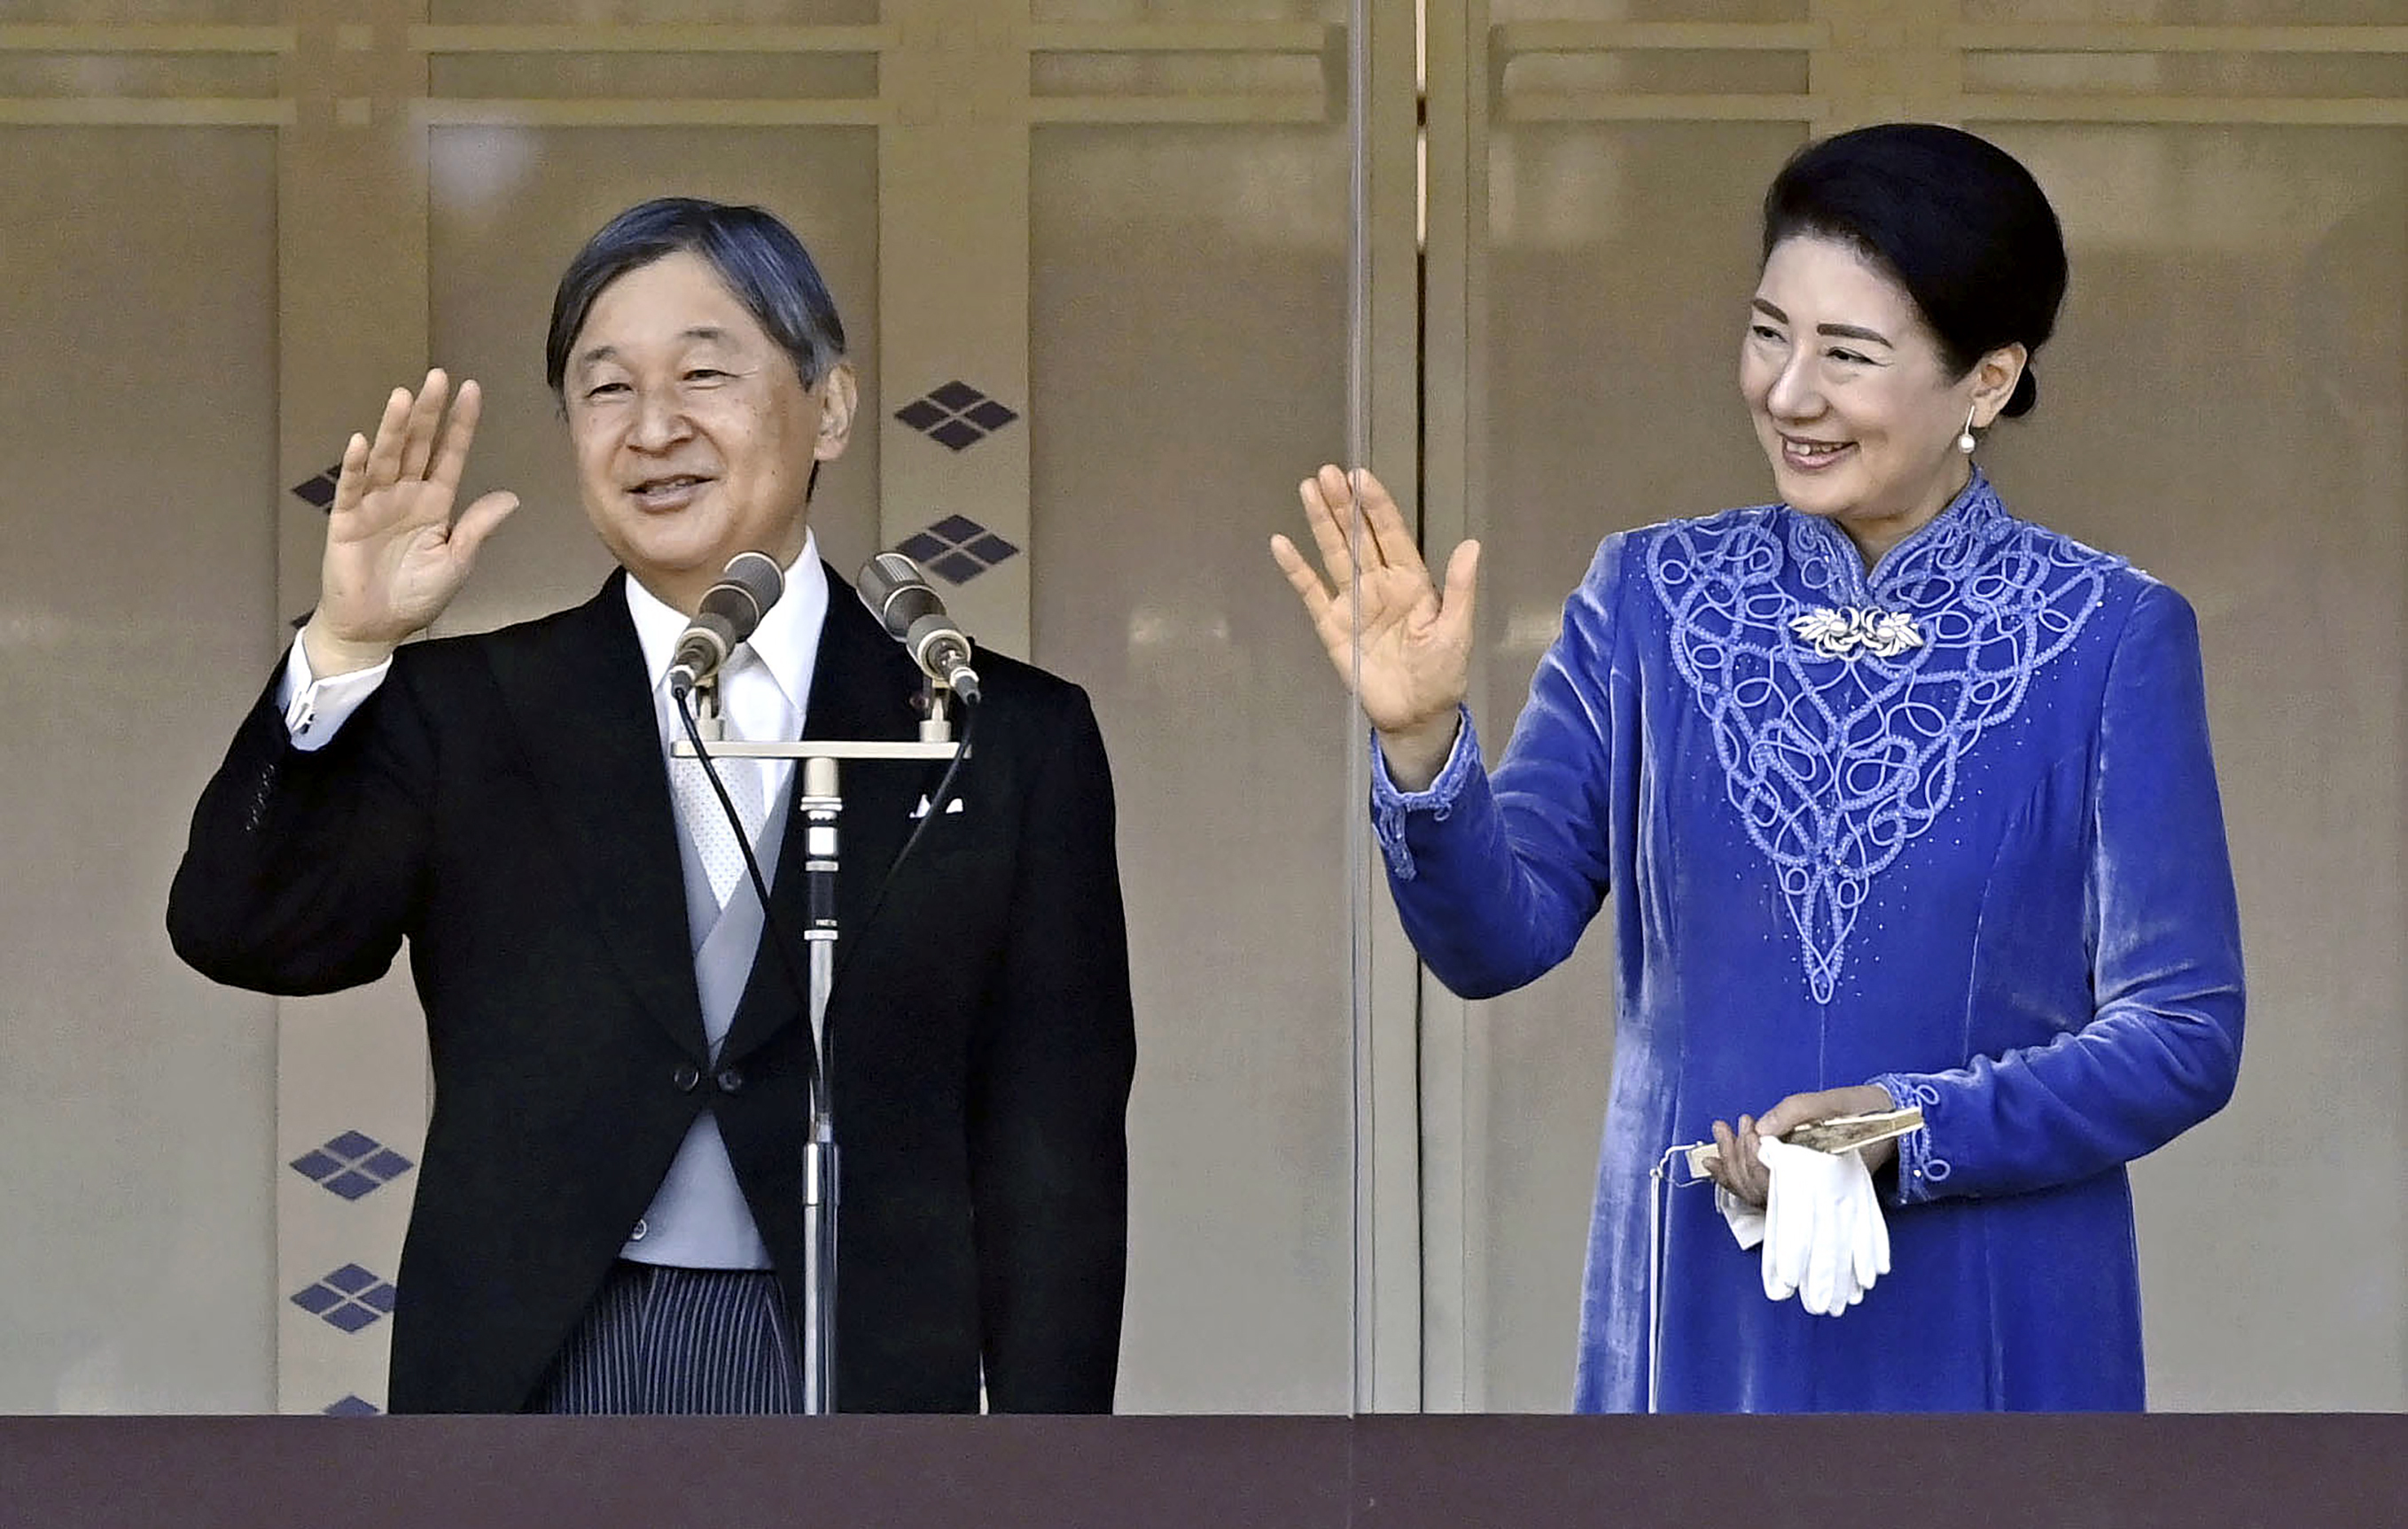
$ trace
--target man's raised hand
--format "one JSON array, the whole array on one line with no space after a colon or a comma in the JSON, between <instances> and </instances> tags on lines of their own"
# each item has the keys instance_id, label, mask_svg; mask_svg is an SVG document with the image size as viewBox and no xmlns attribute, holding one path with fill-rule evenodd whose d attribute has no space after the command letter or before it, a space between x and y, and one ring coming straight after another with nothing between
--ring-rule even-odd
<instances>
[{"instance_id":1,"label":"man's raised hand","mask_svg":"<svg viewBox=\"0 0 2408 1529\"><path fill-rule=\"evenodd\" d=\"M445 372L431 369L417 395L397 387L388 400L373 441L356 433L348 443L329 514L319 604L303 634L311 671L322 678L380 663L406 637L430 625L458 594L486 537L520 504L507 490L485 494L454 518L453 506L480 411L481 394L475 381L464 381L454 400Z\"/></svg>"}]
</instances>

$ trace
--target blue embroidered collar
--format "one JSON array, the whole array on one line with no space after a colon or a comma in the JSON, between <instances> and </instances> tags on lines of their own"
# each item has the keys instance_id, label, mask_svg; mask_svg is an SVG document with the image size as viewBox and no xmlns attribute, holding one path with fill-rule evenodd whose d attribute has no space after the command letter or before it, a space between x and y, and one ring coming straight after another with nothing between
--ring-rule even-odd
<instances>
[{"instance_id":1,"label":"blue embroidered collar","mask_svg":"<svg viewBox=\"0 0 2408 1529\"><path fill-rule=\"evenodd\" d=\"M1856 545L1834 520L1799 512L1784 504L1773 508L1784 526L1785 539L1807 586L1826 592L1834 602L1873 605L1904 604L1898 591L1928 577L1936 570L1961 568L1991 541L2010 531L2014 525L1985 475L1976 467L1967 486L1939 513L1889 548L1868 571Z\"/></svg>"},{"instance_id":2,"label":"blue embroidered collar","mask_svg":"<svg viewBox=\"0 0 2408 1529\"><path fill-rule=\"evenodd\" d=\"M1847 941L1876 877L1948 808L1960 762L1986 731L2016 715L2035 672L2071 642L2102 596L2111 560L2010 516L1980 472L1946 510L1891 549L1869 574L1855 545L1836 525L1778 504L1666 526L1650 541L1645 565L1666 614L1672 660L1709 721L1731 804L1773 872L1799 937L1809 988L1818 1003L1830 1003L1843 968Z\"/></svg>"}]
</instances>

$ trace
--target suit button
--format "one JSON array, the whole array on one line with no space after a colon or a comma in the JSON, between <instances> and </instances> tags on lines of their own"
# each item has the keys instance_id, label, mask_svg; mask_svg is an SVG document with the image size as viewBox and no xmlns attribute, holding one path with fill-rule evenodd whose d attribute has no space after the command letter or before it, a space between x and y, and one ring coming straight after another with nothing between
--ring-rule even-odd
<instances>
[{"instance_id":1,"label":"suit button","mask_svg":"<svg viewBox=\"0 0 2408 1529\"><path fill-rule=\"evenodd\" d=\"M718 1073L715 1080L720 1091L731 1094L740 1091L744 1083L743 1075L738 1068L729 1067Z\"/></svg>"},{"instance_id":2,"label":"suit button","mask_svg":"<svg viewBox=\"0 0 2408 1529\"><path fill-rule=\"evenodd\" d=\"M671 1080L676 1089L682 1092L691 1092L698 1087L701 1075L699 1070L691 1063L680 1063L672 1072Z\"/></svg>"}]
</instances>

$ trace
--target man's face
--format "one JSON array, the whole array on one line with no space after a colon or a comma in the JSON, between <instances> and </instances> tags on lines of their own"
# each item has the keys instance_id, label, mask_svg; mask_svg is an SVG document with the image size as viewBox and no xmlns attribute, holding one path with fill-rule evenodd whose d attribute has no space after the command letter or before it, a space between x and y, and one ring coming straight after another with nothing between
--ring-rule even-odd
<instances>
[{"instance_id":1,"label":"man's face","mask_svg":"<svg viewBox=\"0 0 2408 1529\"><path fill-rule=\"evenodd\" d=\"M662 600L689 613L735 554L752 549L790 565L805 541L807 487L813 463L840 455L849 433L854 393L851 369L839 362L817 386L805 388L790 355L767 336L704 258L682 251L627 272L602 289L575 339L564 382L564 396L585 513L616 559Z\"/></svg>"}]
</instances>

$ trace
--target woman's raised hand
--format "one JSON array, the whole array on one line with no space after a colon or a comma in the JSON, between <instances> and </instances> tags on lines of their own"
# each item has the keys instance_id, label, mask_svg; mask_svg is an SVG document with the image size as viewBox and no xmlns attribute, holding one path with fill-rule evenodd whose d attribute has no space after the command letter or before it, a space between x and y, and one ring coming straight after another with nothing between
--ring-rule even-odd
<instances>
[{"instance_id":1,"label":"woman's raised hand","mask_svg":"<svg viewBox=\"0 0 2408 1529\"><path fill-rule=\"evenodd\" d=\"M515 494L489 492L453 519L452 508L480 411L480 391L474 381L464 382L445 418L450 383L444 371L431 369L417 395L397 387L389 398L373 441L356 433L347 445L329 513L319 604L303 636L312 671L322 677L374 666L408 636L432 623L458 593L485 538L519 505Z\"/></svg>"},{"instance_id":2,"label":"woman's raised hand","mask_svg":"<svg viewBox=\"0 0 2408 1529\"><path fill-rule=\"evenodd\" d=\"M1286 536L1272 536L1271 555L1302 600L1339 674L1356 686L1356 698L1380 736L1391 774L1407 790L1426 787L1444 764L1458 731L1457 710L1468 693L1478 542L1458 544L1448 562L1443 595L1434 585L1413 539L1387 491L1367 471L1350 476L1326 464L1298 487L1307 520L1324 567L1317 572ZM1350 545L1350 524L1359 490L1364 523L1359 570Z\"/></svg>"}]
</instances>

